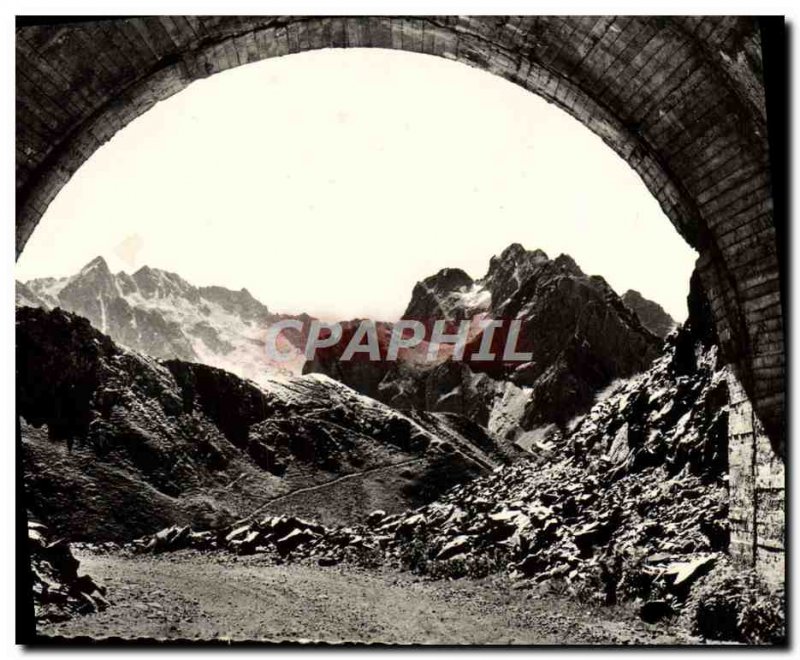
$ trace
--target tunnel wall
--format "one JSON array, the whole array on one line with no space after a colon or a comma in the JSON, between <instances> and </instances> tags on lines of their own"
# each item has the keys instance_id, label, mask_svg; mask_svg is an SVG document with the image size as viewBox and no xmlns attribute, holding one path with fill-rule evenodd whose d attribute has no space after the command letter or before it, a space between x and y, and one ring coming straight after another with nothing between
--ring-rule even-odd
<instances>
[{"instance_id":1,"label":"tunnel wall","mask_svg":"<svg viewBox=\"0 0 800 660\"><path fill-rule=\"evenodd\" d=\"M768 582L783 586L785 577L785 467L783 461L776 456L748 397L743 387L734 374L729 374L728 381L730 395L729 436L729 480L730 506L729 521L731 534L730 547L731 556L738 566L755 568Z\"/></svg>"}]
</instances>

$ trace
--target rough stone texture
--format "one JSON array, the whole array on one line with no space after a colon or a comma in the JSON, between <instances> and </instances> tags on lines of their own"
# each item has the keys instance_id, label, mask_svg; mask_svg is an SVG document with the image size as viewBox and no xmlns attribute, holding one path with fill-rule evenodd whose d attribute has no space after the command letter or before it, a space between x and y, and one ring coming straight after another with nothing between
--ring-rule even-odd
<instances>
[{"instance_id":1,"label":"rough stone texture","mask_svg":"<svg viewBox=\"0 0 800 660\"><path fill-rule=\"evenodd\" d=\"M16 253L20 252L47 206L67 180L96 149L136 116L198 79L249 62L314 49L336 47L379 47L426 53L462 62L504 77L566 110L598 135L636 170L680 233L701 252L700 273L710 296L724 356L733 363L774 445L781 451L784 431L784 342L768 157L760 35L755 20L747 17L539 17L334 17L162 16L17 28Z\"/></svg>"},{"instance_id":2,"label":"rough stone texture","mask_svg":"<svg viewBox=\"0 0 800 660\"><path fill-rule=\"evenodd\" d=\"M486 274L476 281L459 269L445 268L416 284L403 317L429 324L426 339L430 341L432 319L470 320L475 323L461 360L444 357L438 364L419 360L430 349L427 341L393 361L342 360L343 346L320 351L304 365L303 373L321 373L339 380L355 390L398 409L458 413L486 427L500 439L516 443L523 432L552 423L562 425L591 407L598 392L614 381L645 370L660 353L663 342L644 326L638 315L627 306L601 276L585 274L571 256L563 254L551 259L541 250L527 250L517 242L491 258ZM491 349L497 359L482 361L474 358L486 338L476 325L478 317L521 321L517 349L531 354L525 363L503 360L507 327L492 334ZM390 328L385 323L377 327L378 343L388 346ZM343 337L352 338L352 330L344 328Z\"/></svg>"},{"instance_id":3,"label":"rough stone texture","mask_svg":"<svg viewBox=\"0 0 800 660\"><path fill-rule=\"evenodd\" d=\"M766 579L777 584L783 584L785 577L785 469L783 461L775 455L741 384L731 373L728 377L730 397L730 411L728 427L729 445L730 526L731 532L730 552L736 563L747 566L755 566Z\"/></svg>"},{"instance_id":4,"label":"rough stone texture","mask_svg":"<svg viewBox=\"0 0 800 660\"><path fill-rule=\"evenodd\" d=\"M329 530L304 521L275 517L235 524L218 535L182 533L175 527L134 543L134 548L154 552L191 546L207 549L224 547L235 553L276 551L287 560L324 556L335 562L348 559L347 548L357 542L382 550L384 558L431 578L476 577L496 571L507 571L513 580L559 580L572 593L580 593L584 603L640 598L679 609L696 581L717 562L728 547L727 437L728 417L727 367L719 366L716 346L705 347L685 328L669 337L663 353L647 371L613 386L607 396L566 429L544 434L525 460L508 465L452 489L430 504L394 516L378 510L367 518L368 529ZM292 529L298 542L302 531L309 542L288 557L280 540ZM684 346L692 347L693 364L686 364Z\"/></svg>"}]
</instances>

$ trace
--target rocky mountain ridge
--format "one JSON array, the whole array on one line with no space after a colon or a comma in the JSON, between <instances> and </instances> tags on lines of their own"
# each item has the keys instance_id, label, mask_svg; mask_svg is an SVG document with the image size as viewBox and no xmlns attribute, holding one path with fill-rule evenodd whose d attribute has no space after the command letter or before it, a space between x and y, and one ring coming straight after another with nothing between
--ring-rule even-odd
<instances>
[{"instance_id":1,"label":"rocky mountain ridge","mask_svg":"<svg viewBox=\"0 0 800 660\"><path fill-rule=\"evenodd\" d=\"M533 348L534 360L523 364L465 364L445 359L431 363L418 359L421 351L402 353L398 363L340 362L341 346L318 354L307 364L302 352L304 335L284 331L281 350L290 352L290 361L277 363L269 359L264 345L268 326L281 319L296 318L307 327L311 317L300 315L294 317L273 313L246 290L234 291L218 286L197 287L171 272L144 266L134 273L111 273L105 260L98 256L72 277L39 279L17 284L17 304L51 309L59 307L88 318L92 325L121 345L158 358L194 361L221 368L266 386L277 376L288 377L302 373L323 373L399 410L459 413L511 440L527 444L520 436L544 424L562 423L591 404L592 397L615 378L628 376L645 368L658 351L659 341L636 316L640 313L660 335L672 320L658 315L659 306L628 291L625 304L600 276L586 276L567 254L551 260L541 250L529 251L514 243L491 260L485 277L475 280L459 269L446 268L416 285L403 317L431 322L435 319L523 319L524 340ZM380 335L385 344L392 323L378 323ZM466 355L476 351L481 334L474 332ZM354 322L345 323L345 333L352 332Z\"/></svg>"},{"instance_id":2,"label":"rocky mountain ridge","mask_svg":"<svg viewBox=\"0 0 800 660\"><path fill-rule=\"evenodd\" d=\"M264 344L267 327L276 321L286 318L296 318L305 322L311 320L306 314L293 317L272 312L246 289L235 291L218 286L194 286L175 273L144 266L132 274L122 272L112 273L103 257L97 257L71 277L35 279L16 285L17 304L53 309L59 307L89 319L93 326L124 346L155 357L199 362L220 368L257 382L267 382L278 375L298 375L305 360L300 350L290 342L282 348L292 352L293 359L279 365L269 360Z\"/></svg>"},{"instance_id":3,"label":"rocky mountain ridge","mask_svg":"<svg viewBox=\"0 0 800 660\"><path fill-rule=\"evenodd\" d=\"M622 296L622 301L637 314L645 327L657 336L663 339L673 331L678 325L674 319L656 302L646 299L637 291L629 289Z\"/></svg>"},{"instance_id":4,"label":"rocky mountain ridge","mask_svg":"<svg viewBox=\"0 0 800 660\"><path fill-rule=\"evenodd\" d=\"M17 311L17 401L29 512L55 532L74 539L123 540L175 523L211 526L258 510L309 513L327 522L352 522L373 506L399 510L413 502L429 501L448 486L490 470L508 456L480 426L458 416L420 413L408 416L359 394L322 375L296 377L260 386L210 366L176 360L162 361L118 346L81 317L59 310L19 307Z\"/></svg>"},{"instance_id":5,"label":"rocky mountain ridge","mask_svg":"<svg viewBox=\"0 0 800 660\"><path fill-rule=\"evenodd\" d=\"M527 432L550 423L564 424L573 416L588 409L598 392L615 380L643 371L660 352L662 340L645 327L602 277L585 275L571 257L563 254L552 260L541 250L529 251L516 243L491 259L485 277L475 280L459 269L446 268L416 284L403 318L419 320L520 319L522 323L520 350L529 350L533 355L531 362L511 364L494 361L483 366L449 359L427 364L399 361L395 363L342 362L334 351L319 356L304 366L304 373L324 373L373 398L400 409L457 412L481 424L499 436L516 442ZM481 337L479 333L473 336L466 353L477 350ZM502 351L495 341L492 349Z\"/></svg>"}]
</instances>

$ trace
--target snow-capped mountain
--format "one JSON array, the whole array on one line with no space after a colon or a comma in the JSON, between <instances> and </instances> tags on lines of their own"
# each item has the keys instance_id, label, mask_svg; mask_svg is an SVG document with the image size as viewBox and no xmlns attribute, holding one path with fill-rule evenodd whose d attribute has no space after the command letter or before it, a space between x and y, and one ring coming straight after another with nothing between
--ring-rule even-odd
<instances>
[{"instance_id":1,"label":"snow-capped mountain","mask_svg":"<svg viewBox=\"0 0 800 660\"><path fill-rule=\"evenodd\" d=\"M524 320L523 336L531 338L533 360L512 370L492 364L480 369L447 359L417 365L413 351L395 363L339 362L342 344L306 363L300 336L281 335L281 350L291 352L291 361L278 363L270 360L264 343L269 325L288 316L273 313L246 290L235 291L217 286L195 287L177 274L145 266L134 273L112 273L104 259L98 256L71 277L37 279L17 284L17 304L53 309L57 307L87 318L93 326L121 345L158 358L197 362L217 367L267 387L277 378L321 372L372 398L400 409L461 413L502 436L549 422L562 423L591 404L596 393L616 378L629 376L646 368L659 351L666 326L672 327L672 318L651 332L652 311L661 307L629 292L622 300L600 276L586 276L568 254L551 260L542 250L529 251L515 243L491 260L485 277L475 280L459 269L445 268L415 285L403 319L446 319L515 318ZM378 323L380 336L385 340L393 324ZM343 323L346 337L352 333L355 321ZM308 316L291 317L308 322Z\"/></svg>"},{"instance_id":2,"label":"snow-capped mountain","mask_svg":"<svg viewBox=\"0 0 800 660\"><path fill-rule=\"evenodd\" d=\"M16 304L52 309L58 307L85 317L96 328L124 346L160 358L168 358L199 362L227 370L239 376L264 384L277 377L300 374L304 360L303 354L292 345L281 347L294 353L292 360L279 364L268 361L264 341L268 325L287 316L273 313L246 290L235 291L217 286L196 287L176 274L145 266L131 275L124 272L112 273L103 257L96 257L76 274L68 277L35 279L24 283L17 282Z\"/></svg>"}]
</instances>

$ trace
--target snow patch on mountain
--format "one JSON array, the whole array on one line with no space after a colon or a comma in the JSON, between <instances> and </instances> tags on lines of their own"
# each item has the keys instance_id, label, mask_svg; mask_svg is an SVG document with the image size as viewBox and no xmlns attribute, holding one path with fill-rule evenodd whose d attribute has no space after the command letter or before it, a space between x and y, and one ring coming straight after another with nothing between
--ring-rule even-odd
<instances>
[{"instance_id":1,"label":"snow patch on mountain","mask_svg":"<svg viewBox=\"0 0 800 660\"><path fill-rule=\"evenodd\" d=\"M287 342L281 349L290 353L291 360L279 363L269 360L264 341L270 324L284 317L273 313L244 289L238 292L220 287L195 287L176 274L146 266L131 274L120 272L112 274L102 256L86 264L76 275L59 278L43 278L17 284L17 304L52 309L58 307L85 317L97 328L122 345L161 358L173 358L196 361L220 368L260 384L300 374L305 360L301 351Z\"/></svg>"}]
</instances>

